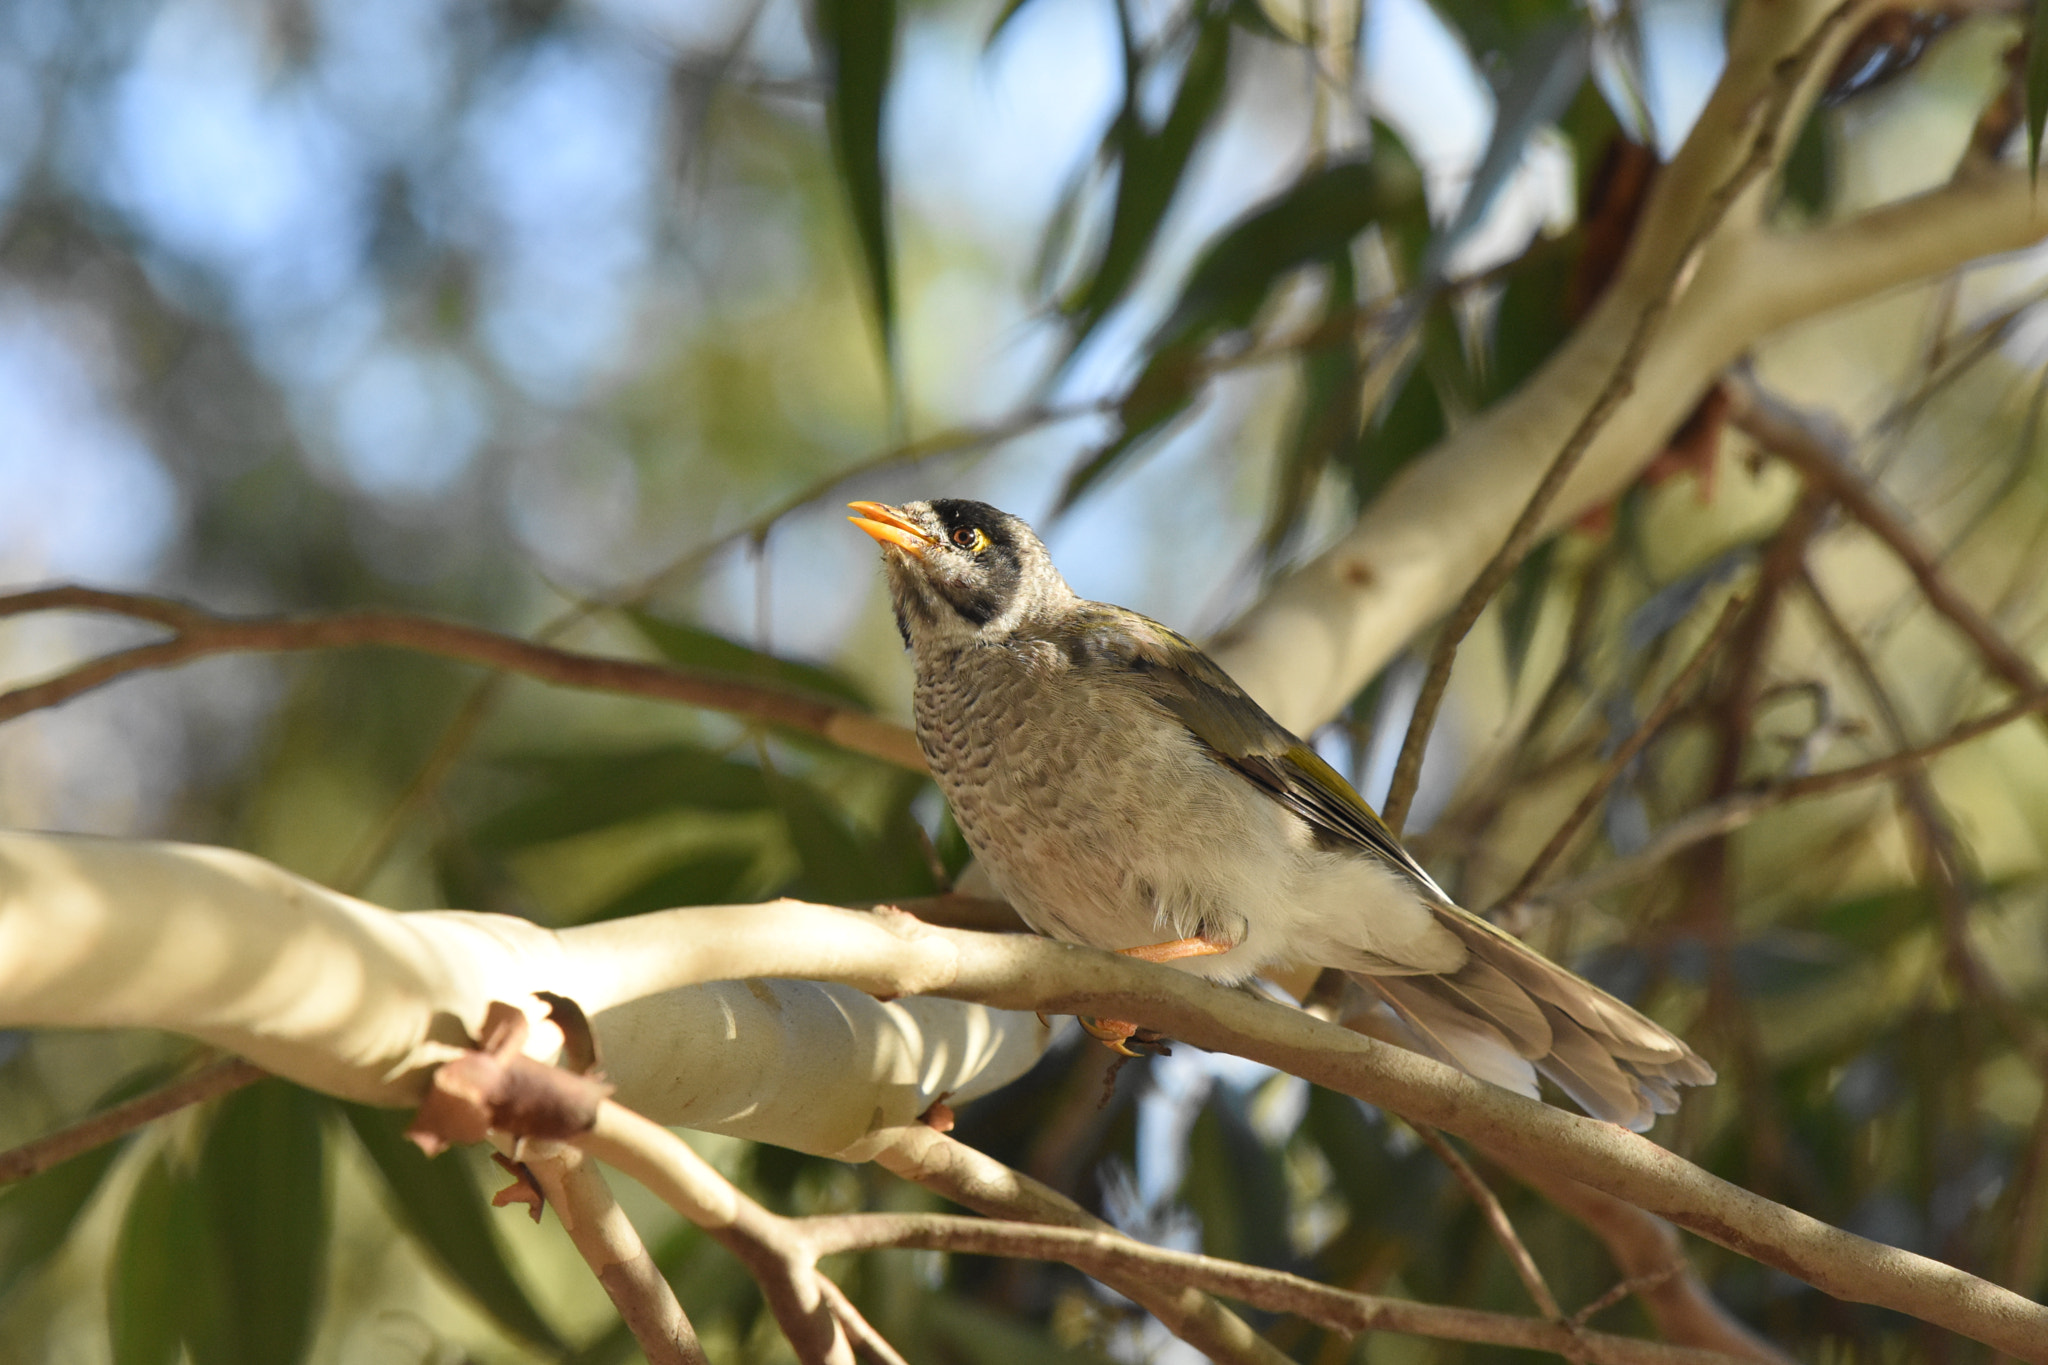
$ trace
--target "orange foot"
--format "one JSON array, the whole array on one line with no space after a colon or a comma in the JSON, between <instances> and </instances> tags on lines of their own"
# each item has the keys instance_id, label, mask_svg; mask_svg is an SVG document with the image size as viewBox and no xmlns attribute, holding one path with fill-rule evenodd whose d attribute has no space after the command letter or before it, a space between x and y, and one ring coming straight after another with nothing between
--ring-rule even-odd
<instances>
[{"instance_id":1,"label":"orange foot","mask_svg":"<svg viewBox=\"0 0 2048 1365\"><path fill-rule=\"evenodd\" d=\"M1153 945L1146 945L1116 950L1119 954L1150 962L1165 963L1187 958L1221 954L1235 947L1234 943L1198 935ZM1151 1046L1163 1051L1163 1036L1127 1021L1083 1018L1078 1019L1085 1030L1113 1051L1127 1057L1143 1056L1128 1045L1135 1039L1140 1046Z\"/></svg>"}]
</instances>

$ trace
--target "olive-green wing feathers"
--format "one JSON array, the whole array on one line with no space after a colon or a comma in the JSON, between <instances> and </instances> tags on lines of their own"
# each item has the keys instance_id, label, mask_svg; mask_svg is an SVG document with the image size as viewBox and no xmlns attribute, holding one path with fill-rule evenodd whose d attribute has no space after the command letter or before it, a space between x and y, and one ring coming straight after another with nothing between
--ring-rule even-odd
<instances>
[{"instance_id":1,"label":"olive-green wing feathers","mask_svg":"<svg viewBox=\"0 0 2048 1365\"><path fill-rule=\"evenodd\" d=\"M1416 882L1427 895L1449 903L1449 899L1401 845L1363 798L1304 741L1281 726L1192 642L1163 625L1124 609L1094 604L1078 621L1072 646L1100 658L1105 655L1137 677L1149 695L1175 716L1216 758L1308 822L1319 836L1367 850Z\"/></svg>"}]
</instances>

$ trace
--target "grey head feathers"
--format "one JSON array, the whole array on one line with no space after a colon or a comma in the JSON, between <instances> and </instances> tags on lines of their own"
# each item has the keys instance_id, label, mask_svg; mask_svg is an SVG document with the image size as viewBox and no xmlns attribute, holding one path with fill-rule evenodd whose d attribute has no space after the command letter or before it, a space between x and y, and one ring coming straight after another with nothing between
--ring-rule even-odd
<instances>
[{"instance_id":1,"label":"grey head feathers","mask_svg":"<svg viewBox=\"0 0 2048 1365\"><path fill-rule=\"evenodd\" d=\"M922 537L915 550L898 539L883 556L898 626L907 647L999 644L1022 625L1062 611L1077 599L1026 522L985 503L958 498L905 503L889 510Z\"/></svg>"}]
</instances>

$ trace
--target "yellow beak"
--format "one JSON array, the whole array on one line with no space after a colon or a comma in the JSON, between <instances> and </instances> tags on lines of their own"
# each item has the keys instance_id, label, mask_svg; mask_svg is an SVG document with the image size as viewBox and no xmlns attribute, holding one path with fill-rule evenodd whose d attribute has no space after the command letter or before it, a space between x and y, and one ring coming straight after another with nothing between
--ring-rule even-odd
<instances>
[{"instance_id":1,"label":"yellow beak","mask_svg":"<svg viewBox=\"0 0 2048 1365\"><path fill-rule=\"evenodd\" d=\"M862 515L849 518L851 523L879 542L895 546L920 559L928 547L936 543L935 538L903 516L898 509L874 501L857 501L847 505Z\"/></svg>"}]
</instances>

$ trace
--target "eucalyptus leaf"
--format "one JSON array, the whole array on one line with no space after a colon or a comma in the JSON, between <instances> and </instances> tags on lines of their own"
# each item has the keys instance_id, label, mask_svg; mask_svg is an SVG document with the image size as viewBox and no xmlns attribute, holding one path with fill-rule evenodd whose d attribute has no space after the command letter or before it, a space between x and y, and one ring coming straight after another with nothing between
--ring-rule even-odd
<instances>
[{"instance_id":1,"label":"eucalyptus leaf","mask_svg":"<svg viewBox=\"0 0 2048 1365\"><path fill-rule=\"evenodd\" d=\"M624 611L625 619L668 661L688 668L747 678L868 708L870 700L856 683L832 668L777 657L697 626L669 620L638 609Z\"/></svg>"},{"instance_id":2,"label":"eucalyptus leaf","mask_svg":"<svg viewBox=\"0 0 2048 1365\"><path fill-rule=\"evenodd\" d=\"M63 1248L78 1218L133 1135L124 1135L78 1155L36 1175L0 1187L0 1304ZM173 1066L152 1064L126 1076L96 1099L91 1108L96 1113L159 1086L174 1074Z\"/></svg>"},{"instance_id":3,"label":"eucalyptus leaf","mask_svg":"<svg viewBox=\"0 0 2048 1365\"><path fill-rule=\"evenodd\" d=\"M830 82L826 112L836 167L845 190L862 251L872 303L887 365L894 371L896 349L889 185L882 145L883 114L898 38L897 0L814 0L814 20Z\"/></svg>"},{"instance_id":4,"label":"eucalyptus leaf","mask_svg":"<svg viewBox=\"0 0 2048 1365\"><path fill-rule=\"evenodd\" d=\"M500 765L530 780L532 792L478 824L472 835L480 846L494 848L526 847L676 811L742 812L767 808L772 803L765 777L759 768L689 744L670 744L623 753L521 755L499 760Z\"/></svg>"},{"instance_id":5,"label":"eucalyptus leaf","mask_svg":"<svg viewBox=\"0 0 2048 1365\"><path fill-rule=\"evenodd\" d=\"M1141 81L1127 18L1124 26L1127 60L1127 87L1124 104L1109 136L1120 169L1107 237L1091 278L1067 308L1074 320L1068 346L1070 357L1127 292L1154 243L1159 228L1178 193L1195 146L1221 106L1227 84L1233 31L1228 6L1204 0L1189 25L1188 51L1166 119L1156 131L1145 127L1139 111L1136 87Z\"/></svg>"},{"instance_id":6,"label":"eucalyptus leaf","mask_svg":"<svg viewBox=\"0 0 2048 1365\"><path fill-rule=\"evenodd\" d=\"M189 1175L175 1170L161 1150L149 1159L127 1204L109 1267L108 1302L109 1340L113 1365L176 1365L190 1319L217 1316L220 1308L214 1256L202 1199Z\"/></svg>"},{"instance_id":7,"label":"eucalyptus leaf","mask_svg":"<svg viewBox=\"0 0 2048 1365\"><path fill-rule=\"evenodd\" d=\"M2048 0L2034 0L2029 13L2024 90L2028 164L2031 182L2038 180L2041 143L2044 123L2048 123Z\"/></svg>"},{"instance_id":8,"label":"eucalyptus leaf","mask_svg":"<svg viewBox=\"0 0 2048 1365\"><path fill-rule=\"evenodd\" d=\"M328 1100L287 1082L271 1078L224 1097L209 1126L194 1178L219 1262L225 1310L218 1319L191 1325L186 1339L197 1365L289 1365L304 1358L312 1340L325 1274L331 1219L324 1139ZM173 1241L159 1250L174 1264Z\"/></svg>"},{"instance_id":9,"label":"eucalyptus leaf","mask_svg":"<svg viewBox=\"0 0 2048 1365\"><path fill-rule=\"evenodd\" d=\"M758 877L759 854L749 849L715 848L692 853L667 864L585 917L584 922L597 922L683 906L733 903L750 897Z\"/></svg>"},{"instance_id":10,"label":"eucalyptus leaf","mask_svg":"<svg viewBox=\"0 0 2048 1365\"><path fill-rule=\"evenodd\" d=\"M393 1214L452 1280L509 1333L529 1344L558 1352L567 1350L564 1342L535 1307L512 1272L491 1222L487 1198L459 1150L430 1160L402 1134L408 1120L403 1112L345 1103L339 1108L387 1185Z\"/></svg>"}]
</instances>

